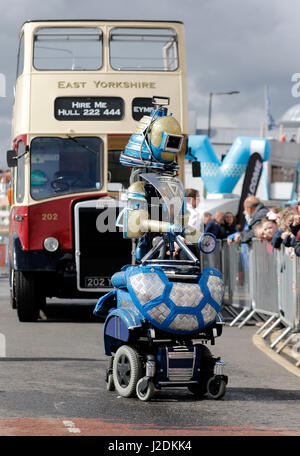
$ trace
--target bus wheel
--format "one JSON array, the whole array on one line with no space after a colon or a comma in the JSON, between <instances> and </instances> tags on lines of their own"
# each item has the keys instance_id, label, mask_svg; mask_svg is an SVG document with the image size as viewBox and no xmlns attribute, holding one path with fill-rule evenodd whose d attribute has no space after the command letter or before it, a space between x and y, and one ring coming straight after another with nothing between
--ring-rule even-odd
<instances>
[{"instance_id":1,"label":"bus wheel","mask_svg":"<svg viewBox=\"0 0 300 456\"><path fill-rule=\"evenodd\" d=\"M20 322L33 322L37 320L39 316L39 311L42 305L42 299L38 287L38 283L34 274L30 272L14 271L15 279L15 297L18 317Z\"/></svg>"}]
</instances>

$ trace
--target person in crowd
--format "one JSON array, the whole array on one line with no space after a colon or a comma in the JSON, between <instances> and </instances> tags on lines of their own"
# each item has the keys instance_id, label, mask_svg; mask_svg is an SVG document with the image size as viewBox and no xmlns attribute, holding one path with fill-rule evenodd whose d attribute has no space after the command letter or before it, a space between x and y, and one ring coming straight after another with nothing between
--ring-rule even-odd
<instances>
[{"instance_id":1,"label":"person in crowd","mask_svg":"<svg viewBox=\"0 0 300 456\"><path fill-rule=\"evenodd\" d=\"M281 208L280 206L275 206L277 207L272 207L266 215L266 216L269 220L273 220L277 222L280 216Z\"/></svg>"},{"instance_id":2,"label":"person in crowd","mask_svg":"<svg viewBox=\"0 0 300 456\"><path fill-rule=\"evenodd\" d=\"M269 220L267 217L263 219L261 224L262 226L262 237L269 243L271 243L274 235L277 230L278 230L278 226L275 220Z\"/></svg>"},{"instance_id":3,"label":"person in crowd","mask_svg":"<svg viewBox=\"0 0 300 456\"><path fill-rule=\"evenodd\" d=\"M187 210L189 217L188 221L188 225L195 228L202 233L204 231L204 227L203 218L201 213L198 208L200 200L200 194L198 190L189 187L186 191L186 204ZM175 250L174 255L181 259L186 259L186 255L181 249L177 243L174 244ZM187 244L190 250L197 256L199 256L199 250L197 245L188 243ZM186 242L184 237L180 236L183 241ZM169 254L169 252L166 253Z\"/></svg>"},{"instance_id":4,"label":"person in crowd","mask_svg":"<svg viewBox=\"0 0 300 456\"><path fill-rule=\"evenodd\" d=\"M287 247L291 246L290 245L291 238L294 237L290 229L290 225L293 223L295 212L292 207L287 207L279 212L279 216L277 220L278 228L274 234L272 240L272 245L274 249L279 249L282 243Z\"/></svg>"},{"instance_id":5,"label":"person in crowd","mask_svg":"<svg viewBox=\"0 0 300 456\"><path fill-rule=\"evenodd\" d=\"M207 224L213 220L212 215L210 212L204 212L203 216L204 230L206 229Z\"/></svg>"},{"instance_id":6,"label":"person in crowd","mask_svg":"<svg viewBox=\"0 0 300 456\"><path fill-rule=\"evenodd\" d=\"M254 235L254 227L259 224L269 211L267 207L263 205L257 197L253 196L250 196L245 199L244 204L244 212L247 224L247 228L240 232L235 234L234 238L234 242L241 244L242 243L249 243Z\"/></svg>"},{"instance_id":7,"label":"person in crowd","mask_svg":"<svg viewBox=\"0 0 300 456\"><path fill-rule=\"evenodd\" d=\"M235 217L232 212L228 211L229 212L225 212L224 217L224 238L226 238L230 235L237 232L236 221Z\"/></svg>"},{"instance_id":8,"label":"person in crowd","mask_svg":"<svg viewBox=\"0 0 300 456\"><path fill-rule=\"evenodd\" d=\"M222 239L225 237L224 220L224 212L222 211L217 211L215 214L214 219L206 225L206 227L205 232L212 233L216 238L217 239Z\"/></svg>"},{"instance_id":9,"label":"person in crowd","mask_svg":"<svg viewBox=\"0 0 300 456\"><path fill-rule=\"evenodd\" d=\"M289 228L291 233L290 238L290 245L294 250L296 256L300 256L300 212L299 214L298 210L294 216L293 221L290 223Z\"/></svg>"},{"instance_id":10,"label":"person in crowd","mask_svg":"<svg viewBox=\"0 0 300 456\"><path fill-rule=\"evenodd\" d=\"M264 235L263 223L262 223L255 225L255 226L253 230L254 231L254 235L261 243L264 239L263 233Z\"/></svg>"},{"instance_id":11,"label":"person in crowd","mask_svg":"<svg viewBox=\"0 0 300 456\"><path fill-rule=\"evenodd\" d=\"M189 188L190 189L186 189L187 206L187 210L189 213L189 219L188 224L193 227L197 229L198 231L202 232L204 231L204 227L203 218L201 213L198 208L198 207L200 200L200 196L199 191L195 189Z\"/></svg>"}]
</instances>

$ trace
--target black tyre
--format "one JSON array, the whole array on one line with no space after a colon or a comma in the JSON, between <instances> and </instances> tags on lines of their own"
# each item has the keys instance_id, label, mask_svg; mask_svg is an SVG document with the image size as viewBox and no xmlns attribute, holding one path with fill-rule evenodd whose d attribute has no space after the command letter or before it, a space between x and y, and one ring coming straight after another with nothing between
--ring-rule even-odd
<instances>
[{"instance_id":1,"label":"black tyre","mask_svg":"<svg viewBox=\"0 0 300 456\"><path fill-rule=\"evenodd\" d=\"M108 374L107 383L106 382L107 391L114 391L115 389L114 381L113 378L113 374L109 373L111 374Z\"/></svg>"},{"instance_id":2,"label":"black tyre","mask_svg":"<svg viewBox=\"0 0 300 456\"><path fill-rule=\"evenodd\" d=\"M141 360L139 356L137 351L133 348L126 345L122 345L117 351L114 357L113 366L113 378L115 389L121 396L126 397L130 397L135 396L136 392L136 386L139 379L141 378L142 372Z\"/></svg>"},{"instance_id":3,"label":"black tyre","mask_svg":"<svg viewBox=\"0 0 300 456\"><path fill-rule=\"evenodd\" d=\"M39 312L45 302L45 298L42 297L39 288L38 282L36 276L30 272L14 271L15 281L15 299L17 310L18 317L20 322L32 322L36 321L39 317Z\"/></svg>"},{"instance_id":4,"label":"black tyre","mask_svg":"<svg viewBox=\"0 0 300 456\"><path fill-rule=\"evenodd\" d=\"M226 389L226 382L222 379L215 376L209 379L207 383L207 392L209 397L216 400L220 399L225 395Z\"/></svg>"},{"instance_id":5,"label":"black tyre","mask_svg":"<svg viewBox=\"0 0 300 456\"><path fill-rule=\"evenodd\" d=\"M189 391L193 393L196 397L201 398L207 393L207 383L206 381L202 381L197 384L193 384L189 385L188 386Z\"/></svg>"},{"instance_id":6,"label":"black tyre","mask_svg":"<svg viewBox=\"0 0 300 456\"><path fill-rule=\"evenodd\" d=\"M147 402L145 401L150 401L153 396L154 396L155 392L155 388L152 380L149 380L148 385L146 391L142 390L141 385L143 381L143 378L142 378L137 382L136 389L136 393L138 398L142 401Z\"/></svg>"}]
</instances>

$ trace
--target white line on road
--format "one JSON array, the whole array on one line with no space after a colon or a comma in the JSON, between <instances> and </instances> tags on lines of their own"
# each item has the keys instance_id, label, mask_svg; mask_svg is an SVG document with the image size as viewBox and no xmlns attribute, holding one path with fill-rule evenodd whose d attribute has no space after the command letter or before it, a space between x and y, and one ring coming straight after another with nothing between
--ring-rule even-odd
<instances>
[{"instance_id":1,"label":"white line on road","mask_svg":"<svg viewBox=\"0 0 300 456\"><path fill-rule=\"evenodd\" d=\"M6 357L6 338L4 334L0 333L0 357Z\"/></svg>"},{"instance_id":2,"label":"white line on road","mask_svg":"<svg viewBox=\"0 0 300 456\"><path fill-rule=\"evenodd\" d=\"M75 423L72 421L67 420L63 421L63 423L70 433L81 433L81 430L79 428L75 427Z\"/></svg>"}]
</instances>

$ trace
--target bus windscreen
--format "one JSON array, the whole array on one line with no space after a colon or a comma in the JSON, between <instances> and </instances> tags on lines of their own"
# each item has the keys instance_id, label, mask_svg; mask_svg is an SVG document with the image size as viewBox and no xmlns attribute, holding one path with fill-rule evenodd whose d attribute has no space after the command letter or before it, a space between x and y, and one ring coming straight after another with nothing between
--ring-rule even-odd
<instances>
[{"instance_id":1,"label":"bus windscreen","mask_svg":"<svg viewBox=\"0 0 300 456\"><path fill-rule=\"evenodd\" d=\"M31 159L30 182L31 197L38 200L66 194L99 190L102 186L103 175L102 167L103 143L100 138L92 137L71 137L67 138L49 137L36 137L31 141L30 155Z\"/></svg>"}]
</instances>

